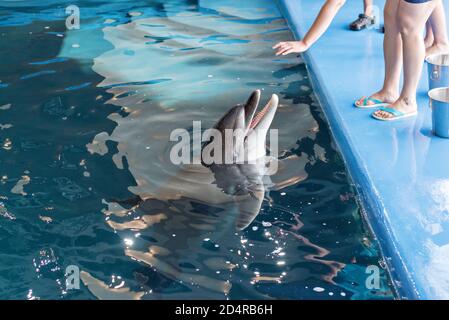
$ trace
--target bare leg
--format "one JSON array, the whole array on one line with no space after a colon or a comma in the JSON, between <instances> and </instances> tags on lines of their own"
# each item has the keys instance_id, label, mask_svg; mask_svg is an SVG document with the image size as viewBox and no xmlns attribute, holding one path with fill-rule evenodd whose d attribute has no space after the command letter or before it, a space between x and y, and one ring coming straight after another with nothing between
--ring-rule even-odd
<instances>
[{"instance_id":1,"label":"bare leg","mask_svg":"<svg viewBox=\"0 0 449 320\"><path fill-rule=\"evenodd\" d=\"M400 27L400 33L402 38L403 54L404 78L404 84L399 99L388 107L406 113L410 113L417 109L416 94L419 81L421 77L425 53L425 48L424 41L422 34L426 23L432 13L440 0L435 0L420 4L409 3L403 0L401 0L399 6L397 13L397 20ZM379 117L386 118L390 118L394 116L387 112L377 110L374 114Z\"/></svg>"},{"instance_id":2,"label":"bare leg","mask_svg":"<svg viewBox=\"0 0 449 320\"><path fill-rule=\"evenodd\" d=\"M434 41L434 37L433 32L432 25L430 21L432 18L432 17L427 21L426 26L426 35L424 40L426 48L430 48L433 45ZM431 15L433 16L435 13L435 12Z\"/></svg>"},{"instance_id":3,"label":"bare leg","mask_svg":"<svg viewBox=\"0 0 449 320\"><path fill-rule=\"evenodd\" d=\"M399 96L399 88L402 64L402 42L399 27L397 21L397 12L399 7L399 3L403 0L387 0L384 10L385 36L384 37L384 49L385 71L384 83L382 89L369 97L389 103L396 101ZM359 105L363 103L364 97L355 103Z\"/></svg>"},{"instance_id":4,"label":"bare leg","mask_svg":"<svg viewBox=\"0 0 449 320\"><path fill-rule=\"evenodd\" d=\"M443 1L439 0L436 7L433 12L429 19L428 24L432 30L433 40L430 45L426 46L426 56L433 54L444 53L449 53L449 44L447 31L446 18Z\"/></svg>"},{"instance_id":5,"label":"bare leg","mask_svg":"<svg viewBox=\"0 0 449 320\"><path fill-rule=\"evenodd\" d=\"M373 14L373 0L364 0L364 14L371 17Z\"/></svg>"}]
</instances>

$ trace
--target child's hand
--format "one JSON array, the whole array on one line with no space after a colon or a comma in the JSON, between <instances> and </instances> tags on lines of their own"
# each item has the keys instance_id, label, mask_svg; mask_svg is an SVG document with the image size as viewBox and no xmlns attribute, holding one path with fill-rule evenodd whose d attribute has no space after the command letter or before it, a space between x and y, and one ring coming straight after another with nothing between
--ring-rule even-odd
<instances>
[{"instance_id":1,"label":"child's hand","mask_svg":"<svg viewBox=\"0 0 449 320\"><path fill-rule=\"evenodd\" d=\"M293 41L289 42L281 42L277 44L273 47L273 49L277 49L276 56L282 55L286 55L292 53L301 53L307 50L308 46L302 41Z\"/></svg>"}]
</instances>

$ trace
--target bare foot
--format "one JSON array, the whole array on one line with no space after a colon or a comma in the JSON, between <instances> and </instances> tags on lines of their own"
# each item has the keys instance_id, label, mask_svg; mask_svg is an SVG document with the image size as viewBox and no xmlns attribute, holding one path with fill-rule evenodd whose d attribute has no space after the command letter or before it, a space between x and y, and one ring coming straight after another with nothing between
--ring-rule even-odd
<instances>
[{"instance_id":1,"label":"bare foot","mask_svg":"<svg viewBox=\"0 0 449 320\"><path fill-rule=\"evenodd\" d=\"M426 57L427 57L431 55L438 54L449 53L449 44L445 43L446 44L438 44L434 43L433 45L427 48L426 49Z\"/></svg>"},{"instance_id":2,"label":"bare foot","mask_svg":"<svg viewBox=\"0 0 449 320\"><path fill-rule=\"evenodd\" d=\"M406 98L401 98L396 101L387 107L398 111L399 111L405 114L409 114L415 112L417 109L417 105L416 101L411 101L410 99ZM395 117L393 114L385 111L379 110L377 110L372 114L383 119L387 119Z\"/></svg>"},{"instance_id":3,"label":"bare foot","mask_svg":"<svg viewBox=\"0 0 449 320\"><path fill-rule=\"evenodd\" d=\"M398 98L399 94L390 93L388 92L380 91L368 97L371 99L378 100L387 103L391 103L395 102ZM363 106L364 101L366 97L362 97L362 98L355 102L356 106ZM370 105L375 105L373 104L375 103L368 99L367 103L368 107Z\"/></svg>"}]
</instances>

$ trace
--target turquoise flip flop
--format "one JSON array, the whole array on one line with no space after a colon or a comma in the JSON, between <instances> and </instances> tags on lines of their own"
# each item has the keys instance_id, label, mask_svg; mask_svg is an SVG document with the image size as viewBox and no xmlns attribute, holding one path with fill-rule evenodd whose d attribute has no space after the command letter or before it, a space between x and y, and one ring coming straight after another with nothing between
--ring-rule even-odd
<instances>
[{"instance_id":1,"label":"turquoise flip flop","mask_svg":"<svg viewBox=\"0 0 449 320\"><path fill-rule=\"evenodd\" d=\"M383 118L375 115L375 113L372 114L372 117L378 120L383 121L394 121L402 119L411 117L416 116L418 112L416 111L408 113L405 113L391 108L385 107L381 107L383 108L380 108L376 111L383 111L391 114L394 117L387 118Z\"/></svg>"},{"instance_id":2,"label":"turquoise flip flop","mask_svg":"<svg viewBox=\"0 0 449 320\"><path fill-rule=\"evenodd\" d=\"M387 106L390 104L377 99L369 98L364 98L362 104L363 105L357 105L357 102L361 100L361 99L358 100L354 102L354 106L361 109L367 109L383 107ZM374 104L368 104L368 102L372 102Z\"/></svg>"}]
</instances>

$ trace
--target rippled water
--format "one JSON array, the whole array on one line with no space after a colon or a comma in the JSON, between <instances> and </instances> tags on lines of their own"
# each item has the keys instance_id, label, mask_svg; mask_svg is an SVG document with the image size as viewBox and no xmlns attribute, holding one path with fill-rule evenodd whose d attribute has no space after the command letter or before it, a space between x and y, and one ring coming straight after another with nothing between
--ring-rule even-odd
<instances>
[{"instance_id":1,"label":"rippled water","mask_svg":"<svg viewBox=\"0 0 449 320\"><path fill-rule=\"evenodd\" d=\"M150 299L200 298L213 299L388 299L393 297L385 272L381 269L381 287L373 291L365 287L367 265L379 265L380 258L376 243L363 224L344 165L335 148L311 88L304 64L295 58L274 59L271 47L276 41L292 38L273 0L238 1L234 0L106 1L44 1L0 1L0 265L0 299L77 299L110 298ZM192 120L201 120L203 125L211 126L233 105L244 102L252 90L261 89L264 100L274 93L280 95L280 106L272 127L279 129L280 171L271 177L272 186L266 193L260 213L249 227L242 231L235 230L232 204L224 205L213 183L200 175L190 176L168 161L170 131L176 128L192 129ZM81 30L65 30L65 6L76 3L81 9ZM66 290L64 272L72 264L82 269L80 290Z\"/></svg>"}]
</instances>

